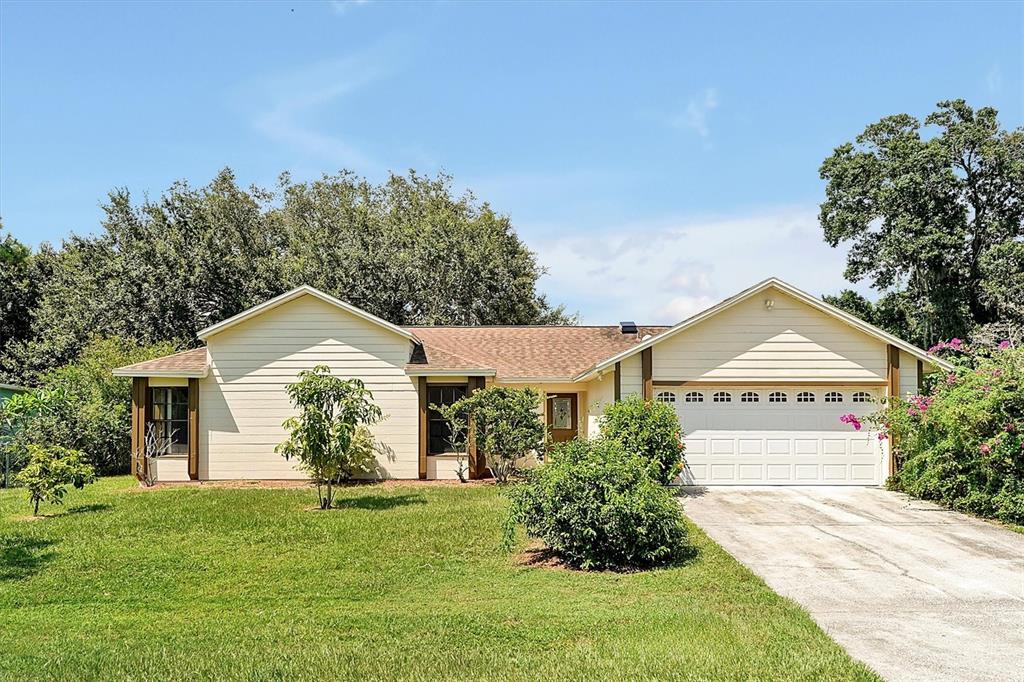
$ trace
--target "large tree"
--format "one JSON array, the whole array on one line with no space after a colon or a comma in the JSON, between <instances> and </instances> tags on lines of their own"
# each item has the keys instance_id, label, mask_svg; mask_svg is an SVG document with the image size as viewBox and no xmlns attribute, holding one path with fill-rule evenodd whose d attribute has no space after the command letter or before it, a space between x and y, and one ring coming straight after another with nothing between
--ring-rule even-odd
<instances>
[{"instance_id":1,"label":"large tree","mask_svg":"<svg viewBox=\"0 0 1024 682\"><path fill-rule=\"evenodd\" d=\"M977 326L1001 322L1006 312L1002 283L1021 280L1020 259L1002 252L1024 237L1024 129L1006 130L1000 127L995 108L973 109L962 100L942 101L924 122L905 114L890 116L868 126L852 143L842 144L823 164L819 172L828 185L819 216L828 244L850 243L845 276L853 282L868 278L875 289L900 295L900 303L913 309L911 336L920 343L971 333Z\"/></svg>"},{"instance_id":2,"label":"large tree","mask_svg":"<svg viewBox=\"0 0 1024 682\"><path fill-rule=\"evenodd\" d=\"M9 234L5 235L0 223L0 356L9 345L26 340L31 335L31 314L37 303L39 278L30 249ZM3 372L0 370L0 383L9 383Z\"/></svg>"},{"instance_id":3,"label":"large tree","mask_svg":"<svg viewBox=\"0 0 1024 682\"><path fill-rule=\"evenodd\" d=\"M497 214L469 194L455 195L450 177L393 176L378 186L347 172L300 184L284 175L277 190L239 187L231 171L225 168L208 186L196 188L177 182L158 199L136 202L126 188L109 195L101 232L95 237L70 236L57 250L45 246L34 258L47 275L38 279L38 299L28 331L15 338L0 361L0 370L27 382L48 368L72 361L92 335L118 336L146 344L167 340L183 347L196 343L196 331L298 285L307 283L398 324L520 324L573 322L561 308L552 308L535 289L543 270L513 230L509 218Z\"/></svg>"}]
</instances>

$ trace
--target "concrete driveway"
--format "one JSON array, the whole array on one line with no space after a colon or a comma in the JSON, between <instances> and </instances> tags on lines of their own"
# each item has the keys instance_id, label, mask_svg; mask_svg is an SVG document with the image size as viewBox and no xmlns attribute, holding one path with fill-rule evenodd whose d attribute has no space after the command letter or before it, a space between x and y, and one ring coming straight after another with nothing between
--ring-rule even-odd
<instances>
[{"instance_id":1,"label":"concrete driveway","mask_svg":"<svg viewBox=\"0 0 1024 682\"><path fill-rule=\"evenodd\" d=\"M1024 535L923 502L875 488L808 487L725 487L686 490L682 499L687 514L719 544L758 575L776 592L800 603L833 639L887 680L1024 680Z\"/></svg>"}]
</instances>

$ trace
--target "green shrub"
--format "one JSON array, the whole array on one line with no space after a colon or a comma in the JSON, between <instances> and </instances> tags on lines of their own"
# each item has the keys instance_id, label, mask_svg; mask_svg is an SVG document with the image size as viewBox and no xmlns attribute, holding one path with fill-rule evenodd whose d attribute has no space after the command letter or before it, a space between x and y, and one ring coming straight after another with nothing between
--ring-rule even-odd
<instances>
[{"instance_id":1,"label":"green shrub","mask_svg":"<svg viewBox=\"0 0 1024 682\"><path fill-rule=\"evenodd\" d=\"M644 400L639 396L634 395L608 406L602 419L600 428L602 437L621 442L627 452L635 454L651 464L655 478L667 486L679 475L683 465L683 433L675 410L671 404Z\"/></svg>"},{"instance_id":2,"label":"green shrub","mask_svg":"<svg viewBox=\"0 0 1024 682\"><path fill-rule=\"evenodd\" d=\"M68 485L79 489L95 480L95 470L85 459L84 455L78 451L57 446L44 446L32 444L28 446L29 456L28 464L16 475L16 482L27 489L29 493L34 515L38 515L40 501L54 504L62 504Z\"/></svg>"},{"instance_id":3,"label":"green shrub","mask_svg":"<svg viewBox=\"0 0 1024 682\"><path fill-rule=\"evenodd\" d=\"M472 424L475 444L498 483L505 483L516 470L518 461L532 452L542 452L545 429L539 413L541 399L538 392L529 388L490 387L475 392L453 404L450 413L462 415L467 424Z\"/></svg>"},{"instance_id":4,"label":"green shrub","mask_svg":"<svg viewBox=\"0 0 1024 682\"><path fill-rule=\"evenodd\" d=\"M939 501L955 509L1014 523L1024 523L1024 351L1004 346L997 349L971 349L960 341L935 347L955 354L956 368L951 372L938 374L924 394L906 400L890 399L885 408L869 420L896 443L899 469L889 482L889 486L917 497Z\"/></svg>"},{"instance_id":5,"label":"green shrub","mask_svg":"<svg viewBox=\"0 0 1024 682\"><path fill-rule=\"evenodd\" d=\"M651 477L648 462L626 452L617 440L602 439L594 441L576 440L561 445L540 465L529 471L525 481L511 488L510 531L518 524L524 525L528 536L542 540L546 546L570 565L585 569L620 569L649 567L679 560L689 551L681 507L668 490Z\"/></svg>"}]
</instances>

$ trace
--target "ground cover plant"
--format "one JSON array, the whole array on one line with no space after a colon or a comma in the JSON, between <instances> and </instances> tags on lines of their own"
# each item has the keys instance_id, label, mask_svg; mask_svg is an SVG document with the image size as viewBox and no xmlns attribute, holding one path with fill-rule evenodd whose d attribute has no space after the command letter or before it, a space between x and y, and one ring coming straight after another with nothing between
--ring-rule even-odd
<instances>
[{"instance_id":1,"label":"ground cover plant","mask_svg":"<svg viewBox=\"0 0 1024 682\"><path fill-rule=\"evenodd\" d=\"M693 526L687 531L699 555L679 567L629 574L559 570L520 566L500 546L506 502L494 485L365 485L341 487L332 513L309 512L309 488L218 488L213 486L143 489L125 477L104 480L75 493L55 515L29 522L24 490L0 490L0 679L24 680L337 679L491 679L496 680L707 679L874 680L873 674L847 656L796 605L776 595Z\"/></svg>"}]
</instances>

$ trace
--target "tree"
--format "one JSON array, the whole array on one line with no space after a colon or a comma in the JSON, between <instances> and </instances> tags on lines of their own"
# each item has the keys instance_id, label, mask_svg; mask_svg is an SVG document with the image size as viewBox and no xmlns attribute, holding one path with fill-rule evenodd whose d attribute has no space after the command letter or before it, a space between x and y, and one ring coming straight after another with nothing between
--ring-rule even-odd
<instances>
[{"instance_id":1,"label":"tree","mask_svg":"<svg viewBox=\"0 0 1024 682\"><path fill-rule=\"evenodd\" d=\"M853 142L840 145L821 167L820 175L828 183L820 217L826 241L833 246L850 243L845 276L855 282L868 277L876 290L900 292L916 312L911 338L924 345L941 338L968 335L976 325L998 321L1002 311L987 292L986 283L996 274L985 267L994 249L1024 238L1024 129L1004 130L999 126L996 109L985 107L975 111L962 100L942 101L923 123L935 129L923 132L920 120L905 114L886 117L868 127ZM998 274L1003 280L1024 277L1021 269Z\"/></svg>"},{"instance_id":2,"label":"tree","mask_svg":"<svg viewBox=\"0 0 1024 682\"><path fill-rule=\"evenodd\" d=\"M541 401L539 393L530 388L520 389L501 387L491 387L477 391L453 404L453 409L466 416L467 423L472 424L478 453L482 454L497 482L504 483L514 473L518 461L533 452L542 452L545 430L539 412Z\"/></svg>"},{"instance_id":3,"label":"tree","mask_svg":"<svg viewBox=\"0 0 1024 682\"><path fill-rule=\"evenodd\" d=\"M30 249L10 235L3 236L3 228L0 222L0 304L0 356L13 343L25 341L30 335L31 312L35 308L38 295L38 283ZM6 383L4 373L0 371L0 382ZM17 377L7 377L11 382Z\"/></svg>"},{"instance_id":4,"label":"tree","mask_svg":"<svg viewBox=\"0 0 1024 682\"><path fill-rule=\"evenodd\" d=\"M468 467L466 462L469 437L468 419L464 410L465 406L456 402L455 404L443 405L431 404L430 409L437 411L449 426L449 442L456 457L456 472L460 482L467 482Z\"/></svg>"},{"instance_id":5,"label":"tree","mask_svg":"<svg viewBox=\"0 0 1024 682\"><path fill-rule=\"evenodd\" d=\"M374 443L367 426L383 419L383 413L372 401L372 394L359 379L346 380L333 376L327 366L319 365L312 370L299 372L298 381L288 386L287 392L293 405L300 410L299 415L286 420L283 425L289 432L289 438L275 449L287 459L297 458L317 488L320 509L329 509L333 504L334 486L358 473L370 473L375 466Z\"/></svg>"},{"instance_id":6,"label":"tree","mask_svg":"<svg viewBox=\"0 0 1024 682\"><path fill-rule=\"evenodd\" d=\"M33 507L33 514L38 515L40 501L54 504L62 504L69 485L79 489L95 480L95 471L81 452L55 445L30 444L29 449L29 462L17 475L15 479L17 483L28 489Z\"/></svg>"},{"instance_id":7,"label":"tree","mask_svg":"<svg viewBox=\"0 0 1024 682\"><path fill-rule=\"evenodd\" d=\"M644 400L641 396L633 395L621 401L613 403L607 407L600 424L602 438L619 441L627 453L638 457L651 468L651 476L664 485L669 485L679 474L682 468L683 440L682 429L674 407L666 403Z\"/></svg>"}]
</instances>

